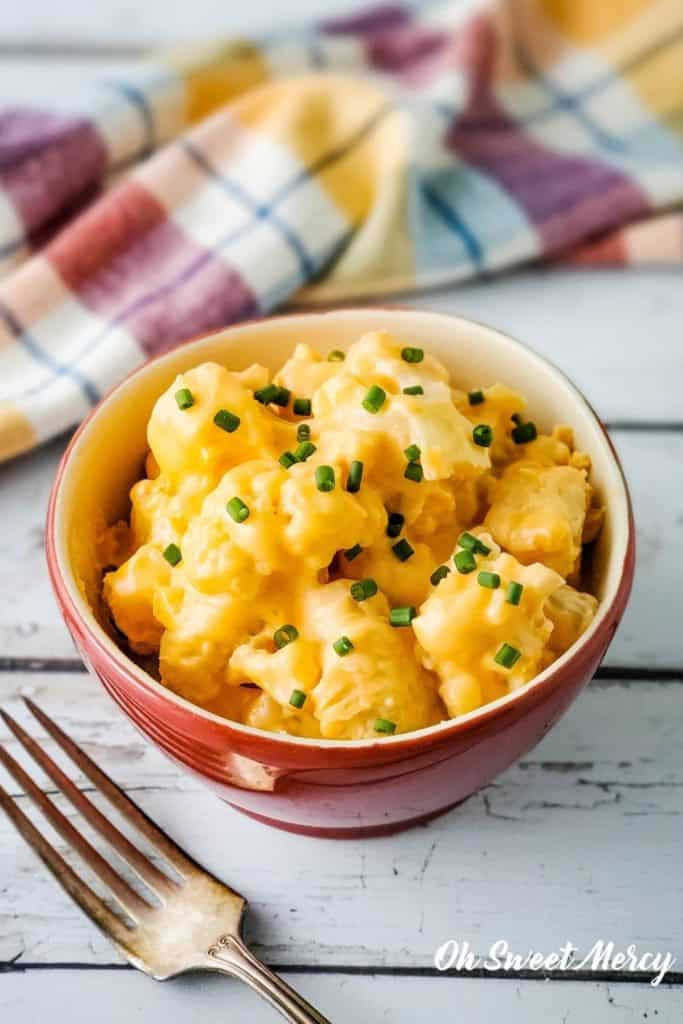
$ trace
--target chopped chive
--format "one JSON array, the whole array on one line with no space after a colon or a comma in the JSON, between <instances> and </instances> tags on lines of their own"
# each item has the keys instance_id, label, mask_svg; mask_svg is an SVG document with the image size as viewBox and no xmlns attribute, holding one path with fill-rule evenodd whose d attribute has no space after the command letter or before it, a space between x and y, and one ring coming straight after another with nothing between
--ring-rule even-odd
<instances>
[{"instance_id":1,"label":"chopped chive","mask_svg":"<svg viewBox=\"0 0 683 1024\"><path fill-rule=\"evenodd\" d=\"M408 627L417 614L415 606L403 606L391 609L389 619L391 625L395 627Z\"/></svg>"},{"instance_id":2,"label":"chopped chive","mask_svg":"<svg viewBox=\"0 0 683 1024\"><path fill-rule=\"evenodd\" d=\"M356 582L350 587L350 593L353 599L359 602L369 598L373 596L377 593L378 589L377 583L371 578L367 578Z\"/></svg>"},{"instance_id":3,"label":"chopped chive","mask_svg":"<svg viewBox=\"0 0 683 1024\"><path fill-rule=\"evenodd\" d=\"M343 362L345 359L345 353L340 350L332 350L328 355L328 361L333 362Z\"/></svg>"},{"instance_id":4,"label":"chopped chive","mask_svg":"<svg viewBox=\"0 0 683 1024\"><path fill-rule=\"evenodd\" d=\"M295 398L293 404L293 411L295 415L308 416L311 414L311 398Z\"/></svg>"},{"instance_id":5,"label":"chopped chive","mask_svg":"<svg viewBox=\"0 0 683 1024\"><path fill-rule=\"evenodd\" d=\"M362 553L362 549L361 545L357 544L352 547L344 552L344 555L347 561L352 561Z\"/></svg>"},{"instance_id":6,"label":"chopped chive","mask_svg":"<svg viewBox=\"0 0 683 1024\"><path fill-rule=\"evenodd\" d=\"M386 531L386 536L394 538L399 536L405 521L404 517L401 513L393 512L388 515Z\"/></svg>"},{"instance_id":7,"label":"chopped chive","mask_svg":"<svg viewBox=\"0 0 683 1024\"><path fill-rule=\"evenodd\" d=\"M453 560L457 571L462 574L467 574L473 571L476 567L476 561L472 552L466 549L463 549L455 554Z\"/></svg>"},{"instance_id":8,"label":"chopped chive","mask_svg":"<svg viewBox=\"0 0 683 1024\"><path fill-rule=\"evenodd\" d=\"M240 424L240 417L225 409L219 409L214 416L213 421L216 426L229 433L235 432Z\"/></svg>"},{"instance_id":9,"label":"chopped chive","mask_svg":"<svg viewBox=\"0 0 683 1024\"><path fill-rule=\"evenodd\" d=\"M327 465L317 466L315 473L315 480L317 489L322 492L331 492L335 486L335 476L333 468Z\"/></svg>"},{"instance_id":10,"label":"chopped chive","mask_svg":"<svg viewBox=\"0 0 683 1024\"><path fill-rule=\"evenodd\" d=\"M415 385L403 388L403 394L416 396L420 395L424 395L424 388L420 385Z\"/></svg>"},{"instance_id":11,"label":"chopped chive","mask_svg":"<svg viewBox=\"0 0 683 1024\"><path fill-rule=\"evenodd\" d=\"M513 413L510 418L515 424L520 425L523 423L522 417L520 413Z\"/></svg>"},{"instance_id":12,"label":"chopped chive","mask_svg":"<svg viewBox=\"0 0 683 1024\"><path fill-rule=\"evenodd\" d=\"M354 648L352 641L345 635L343 635L335 641L332 646L337 654L341 657L348 655Z\"/></svg>"},{"instance_id":13,"label":"chopped chive","mask_svg":"<svg viewBox=\"0 0 683 1024\"><path fill-rule=\"evenodd\" d=\"M430 575L430 583L434 586L438 585L451 571L449 567L445 565L441 565Z\"/></svg>"},{"instance_id":14,"label":"chopped chive","mask_svg":"<svg viewBox=\"0 0 683 1024\"><path fill-rule=\"evenodd\" d=\"M302 691L294 688L289 699L289 704L297 709L301 709L307 699L307 695Z\"/></svg>"},{"instance_id":15,"label":"chopped chive","mask_svg":"<svg viewBox=\"0 0 683 1024\"><path fill-rule=\"evenodd\" d=\"M226 505L226 509L228 513L235 522L240 523L244 522L249 516L250 512L249 509L242 499L236 496L230 499Z\"/></svg>"},{"instance_id":16,"label":"chopped chive","mask_svg":"<svg viewBox=\"0 0 683 1024\"><path fill-rule=\"evenodd\" d=\"M363 461L355 460L351 462L347 479L346 490L351 493L357 493L360 489L363 473Z\"/></svg>"},{"instance_id":17,"label":"chopped chive","mask_svg":"<svg viewBox=\"0 0 683 1024\"><path fill-rule=\"evenodd\" d=\"M377 414L384 403L386 399L386 393L382 388L377 385L372 385L368 390L362 402L363 407L369 412L373 414Z\"/></svg>"},{"instance_id":18,"label":"chopped chive","mask_svg":"<svg viewBox=\"0 0 683 1024\"><path fill-rule=\"evenodd\" d=\"M488 447L491 445L493 438L493 432L491 426L487 424L479 424L473 428L472 436L475 444L482 447Z\"/></svg>"},{"instance_id":19,"label":"chopped chive","mask_svg":"<svg viewBox=\"0 0 683 1024\"><path fill-rule=\"evenodd\" d=\"M277 629L274 634L273 638L275 646L278 650L291 643L298 638L299 634L297 628L290 624L285 624Z\"/></svg>"},{"instance_id":20,"label":"chopped chive","mask_svg":"<svg viewBox=\"0 0 683 1024\"><path fill-rule=\"evenodd\" d=\"M379 718L375 720L373 727L376 733L392 735L396 730L396 724L392 721L383 718Z\"/></svg>"},{"instance_id":21,"label":"chopped chive","mask_svg":"<svg viewBox=\"0 0 683 1024\"><path fill-rule=\"evenodd\" d=\"M479 389L468 392L468 401L470 406L478 405L483 403L485 399L483 391Z\"/></svg>"},{"instance_id":22,"label":"chopped chive","mask_svg":"<svg viewBox=\"0 0 683 1024\"><path fill-rule=\"evenodd\" d=\"M424 357L424 352L421 348L413 347L404 347L401 352L401 358L406 362L416 364L421 362Z\"/></svg>"},{"instance_id":23,"label":"chopped chive","mask_svg":"<svg viewBox=\"0 0 683 1024\"><path fill-rule=\"evenodd\" d=\"M463 532L458 539L458 545L474 553L485 555L491 554L491 548L474 535L468 532Z\"/></svg>"},{"instance_id":24,"label":"chopped chive","mask_svg":"<svg viewBox=\"0 0 683 1024\"><path fill-rule=\"evenodd\" d=\"M277 386L273 384L270 384L254 391L254 399L263 405L267 405L273 401L279 390Z\"/></svg>"},{"instance_id":25,"label":"chopped chive","mask_svg":"<svg viewBox=\"0 0 683 1024\"><path fill-rule=\"evenodd\" d=\"M404 473L404 478L408 479L414 482L421 482L423 478L423 469L421 463L414 461L416 462L409 462L406 467Z\"/></svg>"},{"instance_id":26,"label":"chopped chive","mask_svg":"<svg viewBox=\"0 0 683 1024\"><path fill-rule=\"evenodd\" d=\"M506 593L506 602L516 606L519 605L524 587L522 584L516 581L511 581L508 585Z\"/></svg>"},{"instance_id":27,"label":"chopped chive","mask_svg":"<svg viewBox=\"0 0 683 1024\"><path fill-rule=\"evenodd\" d=\"M185 410L191 407L196 403L193 395L189 388L184 387L176 391L175 396L174 396L179 409Z\"/></svg>"},{"instance_id":28,"label":"chopped chive","mask_svg":"<svg viewBox=\"0 0 683 1024\"><path fill-rule=\"evenodd\" d=\"M490 589L497 589L500 585L500 577L497 573L486 571L479 571L477 579L478 583L483 587Z\"/></svg>"},{"instance_id":29,"label":"chopped chive","mask_svg":"<svg viewBox=\"0 0 683 1024\"><path fill-rule=\"evenodd\" d=\"M304 441L310 439L311 430L310 425L306 423L298 424L296 436L298 442Z\"/></svg>"},{"instance_id":30,"label":"chopped chive","mask_svg":"<svg viewBox=\"0 0 683 1024\"><path fill-rule=\"evenodd\" d=\"M521 652L511 645L504 642L494 657L494 661L498 664L506 668L512 668L521 657Z\"/></svg>"},{"instance_id":31,"label":"chopped chive","mask_svg":"<svg viewBox=\"0 0 683 1024\"><path fill-rule=\"evenodd\" d=\"M280 455L278 460L280 464L283 468L288 469L298 461L294 454L290 451L286 451Z\"/></svg>"},{"instance_id":32,"label":"chopped chive","mask_svg":"<svg viewBox=\"0 0 683 1024\"><path fill-rule=\"evenodd\" d=\"M409 462L416 462L420 459L421 451L418 445L413 444L404 449L404 453Z\"/></svg>"},{"instance_id":33,"label":"chopped chive","mask_svg":"<svg viewBox=\"0 0 683 1024\"><path fill-rule=\"evenodd\" d=\"M285 387L277 386L276 389L276 393L272 399L271 398L272 403L281 407L286 407L289 403L291 396L291 391Z\"/></svg>"},{"instance_id":34,"label":"chopped chive","mask_svg":"<svg viewBox=\"0 0 683 1024\"><path fill-rule=\"evenodd\" d=\"M294 456L297 462L305 462L316 450L316 445L308 440L306 440L299 443L295 449Z\"/></svg>"},{"instance_id":35,"label":"chopped chive","mask_svg":"<svg viewBox=\"0 0 683 1024\"><path fill-rule=\"evenodd\" d=\"M518 424L511 432L512 439L517 444L529 443L537 438L537 428L533 422L524 422Z\"/></svg>"},{"instance_id":36,"label":"chopped chive","mask_svg":"<svg viewBox=\"0 0 683 1024\"><path fill-rule=\"evenodd\" d=\"M163 552L164 559L172 566L176 566L181 561L182 557L180 548L175 543L169 543Z\"/></svg>"},{"instance_id":37,"label":"chopped chive","mask_svg":"<svg viewBox=\"0 0 683 1024\"><path fill-rule=\"evenodd\" d=\"M405 562L414 554L414 550L406 539L402 537L396 544L392 545L392 550L396 556L401 562Z\"/></svg>"}]
</instances>

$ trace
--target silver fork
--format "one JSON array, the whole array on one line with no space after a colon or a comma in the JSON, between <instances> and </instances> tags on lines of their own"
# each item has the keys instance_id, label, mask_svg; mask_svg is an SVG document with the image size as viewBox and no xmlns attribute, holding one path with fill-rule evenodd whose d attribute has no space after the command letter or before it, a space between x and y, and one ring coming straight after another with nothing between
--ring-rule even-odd
<instances>
[{"instance_id":1,"label":"silver fork","mask_svg":"<svg viewBox=\"0 0 683 1024\"><path fill-rule=\"evenodd\" d=\"M330 1024L329 1020L258 960L244 944L240 931L247 903L241 895L205 872L144 814L106 774L31 700L24 698L28 708L54 740L129 824L148 840L175 875L175 879L152 863L93 803L46 752L10 715L0 709L0 715L14 736L83 817L127 863L156 901L140 896L75 827L10 754L0 744L0 762L38 807L52 826L107 887L122 916L114 912L68 864L0 785L0 802L13 824L70 896L114 944L121 954L134 966L158 980L166 980L188 971L205 970L227 974L244 981L293 1024Z\"/></svg>"}]
</instances>

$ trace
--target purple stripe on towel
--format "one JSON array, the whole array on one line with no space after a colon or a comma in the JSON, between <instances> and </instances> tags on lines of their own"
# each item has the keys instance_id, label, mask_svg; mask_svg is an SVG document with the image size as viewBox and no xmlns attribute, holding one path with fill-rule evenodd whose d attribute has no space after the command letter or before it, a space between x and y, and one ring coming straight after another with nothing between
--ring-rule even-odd
<instances>
[{"instance_id":1,"label":"purple stripe on towel","mask_svg":"<svg viewBox=\"0 0 683 1024\"><path fill-rule=\"evenodd\" d=\"M95 126L85 119L65 118L41 111L28 109L10 109L0 112L0 184L9 196L27 232L31 233L44 226L66 206L76 201L80 195L97 184L103 176L108 162L107 150Z\"/></svg>"},{"instance_id":2,"label":"purple stripe on towel","mask_svg":"<svg viewBox=\"0 0 683 1024\"><path fill-rule=\"evenodd\" d=\"M412 21L412 12L400 4L387 3L374 7L369 10L356 14L327 19L318 26L323 33L336 35L366 35L407 24Z\"/></svg>"},{"instance_id":3,"label":"purple stripe on towel","mask_svg":"<svg viewBox=\"0 0 683 1024\"><path fill-rule=\"evenodd\" d=\"M490 176L517 201L537 229L544 251L552 252L575 243L586 236L646 213L649 208L647 196L634 181L617 169L593 157L569 156L551 149L530 137L498 103L492 93L497 45L495 27L484 14L470 21L458 40L457 55L471 81L470 93L464 109L456 118L447 135L448 146L467 163Z\"/></svg>"}]
</instances>

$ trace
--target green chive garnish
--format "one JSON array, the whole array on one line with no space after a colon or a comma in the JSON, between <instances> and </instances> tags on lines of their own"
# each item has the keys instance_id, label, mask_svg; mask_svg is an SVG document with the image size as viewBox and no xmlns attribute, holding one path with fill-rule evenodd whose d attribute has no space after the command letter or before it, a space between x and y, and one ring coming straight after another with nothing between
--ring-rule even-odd
<instances>
[{"instance_id":1,"label":"green chive garnish","mask_svg":"<svg viewBox=\"0 0 683 1024\"><path fill-rule=\"evenodd\" d=\"M478 583L483 587L490 589L497 589L500 585L500 577L497 573L486 571L479 571L477 579Z\"/></svg>"},{"instance_id":2,"label":"green chive garnish","mask_svg":"<svg viewBox=\"0 0 683 1024\"><path fill-rule=\"evenodd\" d=\"M403 606L391 609L389 620L391 625L395 627L408 627L417 614L414 606Z\"/></svg>"},{"instance_id":3,"label":"green chive garnish","mask_svg":"<svg viewBox=\"0 0 683 1024\"><path fill-rule=\"evenodd\" d=\"M373 414L377 414L384 403L386 399L386 393L382 388L377 385L372 385L368 390L362 402L363 407L369 412Z\"/></svg>"},{"instance_id":4,"label":"green chive garnish","mask_svg":"<svg viewBox=\"0 0 683 1024\"><path fill-rule=\"evenodd\" d=\"M179 409L185 410L193 406L195 403L194 397L191 391L187 387L183 387L175 393L175 399Z\"/></svg>"},{"instance_id":5,"label":"green chive garnish","mask_svg":"<svg viewBox=\"0 0 683 1024\"><path fill-rule=\"evenodd\" d=\"M536 439L537 437L537 428L533 422L524 422L518 424L512 431L511 435L513 440L516 444L520 444L527 443Z\"/></svg>"},{"instance_id":6,"label":"green chive garnish","mask_svg":"<svg viewBox=\"0 0 683 1024\"><path fill-rule=\"evenodd\" d=\"M363 461L355 460L351 462L347 479L346 490L351 493L357 493L360 489L363 473Z\"/></svg>"},{"instance_id":7,"label":"green chive garnish","mask_svg":"<svg viewBox=\"0 0 683 1024\"><path fill-rule=\"evenodd\" d=\"M221 429L229 433L235 432L240 424L240 417L225 409L219 409L214 416L213 423Z\"/></svg>"},{"instance_id":8,"label":"green chive garnish","mask_svg":"<svg viewBox=\"0 0 683 1024\"><path fill-rule=\"evenodd\" d=\"M512 668L521 657L521 652L514 647L504 642L494 657L494 661L498 664L506 668Z\"/></svg>"},{"instance_id":9,"label":"green chive garnish","mask_svg":"<svg viewBox=\"0 0 683 1024\"><path fill-rule=\"evenodd\" d=\"M399 536L404 524L404 517L401 513L393 512L388 515L386 531L386 536L394 538Z\"/></svg>"},{"instance_id":10,"label":"green chive garnish","mask_svg":"<svg viewBox=\"0 0 683 1024\"><path fill-rule=\"evenodd\" d=\"M355 544L352 548L348 549L343 553L347 561L352 561L362 553L362 548L359 544Z\"/></svg>"},{"instance_id":11,"label":"green chive garnish","mask_svg":"<svg viewBox=\"0 0 683 1024\"><path fill-rule=\"evenodd\" d=\"M409 462L406 467L404 473L404 478L408 479L414 482L421 482L423 478L423 469L421 463L417 462Z\"/></svg>"},{"instance_id":12,"label":"green chive garnish","mask_svg":"<svg viewBox=\"0 0 683 1024\"><path fill-rule=\"evenodd\" d=\"M475 390L468 393L469 406L473 406L484 403L484 394L482 390Z\"/></svg>"},{"instance_id":13,"label":"green chive garnish","mask_svg":"<svg viewBox=\"0 0 683 1024\"><path fill-rule=\"evenodd\" d=\"M345 360L345 353L340 350L332 350L328 355L328 361L335 362L341 362Z\"/></svg>"},{"instance_id":14,"label":"green chive garnish","mask_svg":"<svg viewBox=\"0 0 683 1024\"><path fill-rule=\"evenodd\" d=\"M311 398L295 398L293 404L293 411L295 415L308 416L311 414Z\"/></svg>"},{"instance_id":15,"label":"green chive garnish","mask_svg":"<svg viewBox=\"0 0 683 1024\"><path fill-rule=\"evenodd\" d=\"M383 718L379 718L375 720L373 728L378 733L392 735L396 730L396 723Z\"/></svg>"},{"instance_id":16,"label":"green chive garnish","mask_svg":"<svg viewBox=\"0 0 683 1024\"><path fill-rule=\"evenodd\" d=\"M310 439L311 430L310 425L306 423L298 424L296 436L298 442L304 441Z\"/></svg>"},{"instance_id":17,"label":"green chive garnish","mask_svg":"<svg viewBox=\"0 0 683 1024\"><path fill-rule=\"evenodd\" d=\"M409 462L415 462L420 459L421 451L418 445L413 444L404 449L404 453Z\"/></svg>"},{"instance_id":18,"label":"green chive garnish","mask_svg":"<svg viewBox=\"0 0 683 1024\"><path fill-rule=\"evenodd\" d=\"M175 543L169 543L163 552L163 558L172 566L176 566L181 561L182 557L180 548Z\"/></svg>"},{"instance_id":19,"label":"green chive garnish","mask_svg":"<svg viewBox=\"0 0 683 1024\"><path fill-rule=\"evenodd\" d=\"M307 699L307 695L302 691L298 689L294 689L289 700L289 704L297 709L301 709Z\"/></svg>"},{"instance_id":20,"label":"green chive garnish","mask_svg":"<svg viewBox=\"0 0 683 1024\"><path fill-rule=\"evenodd\" d=\"M471 551L464 549L455 554L453 560L457 571L462 574L467 574L473 571L476 567L476 561L474 556Z\"/></svg>"},{"instance_id":21,"label":"green chive garnish","mask_svg":"<svg viewBox=\"0 0 683 1024\"><path fill-rule=\"evenodd\" d=\"M226 509L228 513L235 522L240 523L244 522L249 516L249 509L242 499L236 496L230 499L226 505Z\"/></svg>"},{"instance_id":22,"label":"green chive garnish","mask_svg":"<svg viewBox=\"0 0 683 1024\"><path fill-rule=\"evenodd\" d=\"M348 655L353 650L354 646L350 639L347 636L343 635L335 641L332 646L337 654L341 657Z\"/></svg>"},{"instance_id":23,"label":"green chive garnish","mask_svg":"<svg viewBox=\"0 0 683 1024\"><path fill-rule=\"evenodd\" d=\"M450 572L449 566L441 565L430 575L430 583L434 586L438 585Z\"/></svg>"},{"instance_id":24,"label":"green chive garnish","mask_svg":"<svg viewBox=\"0 0 683 1024\"><path fill-rule=\"evenodd\" d=\"M413 385L403 389L403 394L417 396L424 395L424 388L420 385Z\"/></svg>"},{"instance_id":25,"label":"green chive garnish","mask_svg":"<svg viewBox=\"0 0 683 1024\"><path fill-rule=\"evenodd\" d=\"M272 383L254 391L254 396L255 400L264 405L266 405L274 401L274 399L278 392L278 387Z\"/></svg>"},{"instance_id":26,"label":"green chive garnish","mask_svg":"<svg viewBox=\"0 0 683 1024\"><path fill-rule=\"evenodd\" d=\"M305 462L316 450L316 446L310 440L306 440L299 443L295 450L294 455L297 462Z\"/></svg>"},{"instance_id":27,"label":"green chive garnish","mask_svg":"<svg viewBox=\"0 0 683 1024\"><path fill-rule=\"evenodd\" d=\"M414 554L414 550L406 539L402 537L396 544L392 545L392 550L398 559L402 562L406 561Z\"/></svg>"},{"instance_id":28,"label":"green chive garnish","mask_svg":"<svg viewBox=\"0 0 683 1024\"><path fill-rule=\"evenodd\" d=\"M472 436L475 444L482 447L488 447L491 445L493 438L493 432L491 426L487 424L479 424L473 428Z\"/></svg>"},{"instance_id":29,"label":"green chive garnish","mask_svg":"<svg viewBox=\"0 0 683 1024\"><path fill-rule=\"evenodd\" d=\"M298 638L298 630L292 624L285 624L277 629L274 634L273 638L275 646L278 650L286 646Z\"/></svg>"},{"instance_id":30,"label":"green chive garnish","mask_svg":"<svg viewBox=\"0 0 683 1024\"><path fill-rule=\"evenodd\" d=\"M413 347L404 347L401 352L401 358L406 362L416 364L421 362L424 357L424 352L421 348Z\"/></svg>"},{"instance_id":31,"label":"green chive garnish","mask_svg":"<svg viewBox=\"0 0 683 1024\"><path fill-rule=\"evenodd\" d=\"M520 413L513 413L510 418L515 424L519 425L523 423L523 421L522 417Z\"/></svg>"},{"instance_id":32,"label":"green chive garnish","mask_svg":"<svg viewBox=\"0 0 683 1024\"><path fill-rule=\"evenodd\" d=\"M356 582L350 587L350 593L353 599L359 602L369 598L373 596L377 593L378 589L377 583L371 578L367 578Z\"/></svg>"},{"instance_id":33,"label":"green chive garnish","mask_svg":"<svg viewBox=\"0 0 683 1024\"><path fill-rule=\"evenodd\" d=\"M491 552L491 548L484 544L480 539L468 532L463 532L458 539L458 545L476 554L489 555Z\"/></svg>"},{"instance_id":34,"label":"green chive garnish","mask_svg":"<svg viewBox=\"0 0 683 1024\"><path fill-rule=\"evenodd\" d=\"M315 474L315 480L317 489L322 492L331 492L335 486L335 476L333 468L326 465L316 467Z\"/></svg>"},{"instance_id":35,"label":"green chive garnish","mask_svg":"<svg viewBox=\"0 0 683 1024\"><path fill-rule=\"evenodd\" d=\"M286 451L281 454L278 460L280 464L283 468L288 469L298 461L292 452Z\"/></svg>"},{"instance_id":36,"label":"green chive garnish","mask_svg":"<svg viewBox=\"0 0 683 1024\"><path fill-rule=\"evenodd\" d=\"M506 593L506 602L516 606L520 604L520 602L523 590L523 585L516 581L511 581L508 585Z\"/></svg>"}]
</instances>

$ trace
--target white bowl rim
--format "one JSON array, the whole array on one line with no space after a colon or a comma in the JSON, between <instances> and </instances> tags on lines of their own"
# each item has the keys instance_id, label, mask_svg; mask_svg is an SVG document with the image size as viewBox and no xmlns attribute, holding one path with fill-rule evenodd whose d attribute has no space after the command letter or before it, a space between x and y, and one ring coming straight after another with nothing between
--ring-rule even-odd
<instances>
[{"instance_id":1,"label":"white bowl rim","mask_svg":"<svg viewBox=\"0 0 683 1024\"><path fill-rule=\"evenodd\" d=\"M397 306L352 306L328 310L298 311L250 320L208 333L174 348L143 363L107 392L77 429L63 456L54 485L54 525L53 536L56 564L65 590L92 638L124 672L134 677L135 681L164 699L214 724L234 730L254 739L310 748L357 750L390 747L394 749L422 738L438 738L447 730L459 731L514 703L549 680L574 659L602 626L618 597L632 531L631 501L622 467L609 441L607 432L594 409L569 377L553 363L505 331L471 318ZM621 568L610 591L605 594L589 627L567 651L520 688L460 716L420 729L381 738L346 740L298 737L288 733L270 732L229 719L207 710L172 691L146 672L113 641L99 623L77 584L68 558L65 523L62 516L63 490L69 463L81 445L87 443L89 429L104 407L124 390L131 380L177 355L180 346L184 353L199 352L203 346L228 333L232 336L268 324L286 323L289 328L296 319L345 318L380 318L386 314L408 320L419 318L447 321L452 325L482 329L508 347L521 352L560 387L566 389L583 409L595 430L596 443L604 447L608 465L613 469L614 494L611 500L620 502L624 530L612 542L621 549L617 553Z\"/></svg>"}]
</instances>

